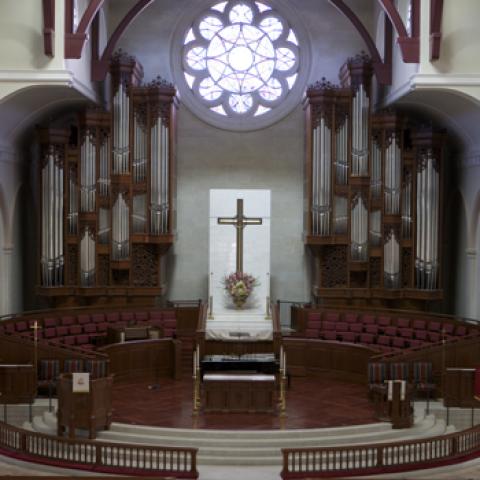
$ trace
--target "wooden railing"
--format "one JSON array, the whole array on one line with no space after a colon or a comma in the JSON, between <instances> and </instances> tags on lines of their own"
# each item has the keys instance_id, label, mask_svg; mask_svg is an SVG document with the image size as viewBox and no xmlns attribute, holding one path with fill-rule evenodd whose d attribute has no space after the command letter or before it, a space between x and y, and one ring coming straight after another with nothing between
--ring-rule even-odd
<instances>
[{"instance_id":1,"label":"wooden railing","mask_svg":"<svg viewBox=\"0 0 480 480\"><path fill-rule=\"evenodd\" d=\"M196 464L197 449L165 447L149 445L135 445L120 443L110 443L68 439L22 430L0 422L0 451L14 458L20 458L25 461L47 464L57 467L87 470L98 472L120 474L145 474L178 478L197 479L198 475Z\"/></svg>"},{"instance_id":2,"label":"wooden railing","mask_svg":"<svg viewBox=\"0 0 480 480\"><path fill-rule=\"evenodd\" d=\"M311 449L282 449L283 457L283 469L280 476L285 480L329 477L327 478L357 475L366 475L414 470L458 463L475 456L480 455L480 425L471 429L447 435L424 439L390 443L337 447L327 447Z\"/></svg>"}]
</instances>

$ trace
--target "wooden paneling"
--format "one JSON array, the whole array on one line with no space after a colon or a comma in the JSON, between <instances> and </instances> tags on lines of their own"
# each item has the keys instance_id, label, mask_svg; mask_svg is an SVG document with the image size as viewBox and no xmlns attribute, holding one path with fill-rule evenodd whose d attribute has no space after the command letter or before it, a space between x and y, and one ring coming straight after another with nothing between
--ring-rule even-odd
<instances>
[{"instance_id":1,"label":"wooden paneling","mask_svg":"<svg viewBox=\"0 0 480 480\"><path fill-rule=\"evenodd\" d=\"M284 338L284 347L287 357L287 370L290 374L302 376L307 375L315 375L330 376L336 379L366 384L367 380L367 366L370 359L378 353L378 352L361 345L345 344L334 342L330 342L312 339L306 339Z\"/></svg>"},{"instance_id":2,"label":"wooden paneling","mask_svg":"<svg viewBox=\"0 0 480 480\"><path fill-rule=\"evenodd\" d=\"M0 365L0 403L5 404L28 403L32 403L36 393L36 377L33 365Z\"/></svg>"},{"instance_id":3,"label":"wooden paneling","mask_svg":"<svg viewBox=\"0 0 480 480\"><path fill-rule=\"evenodd\" d=\"M480 408L480 402L474 398L475 368L447 368L445 372L444 404L447 407L476 408Z\"/></svg>"}]
</instances>

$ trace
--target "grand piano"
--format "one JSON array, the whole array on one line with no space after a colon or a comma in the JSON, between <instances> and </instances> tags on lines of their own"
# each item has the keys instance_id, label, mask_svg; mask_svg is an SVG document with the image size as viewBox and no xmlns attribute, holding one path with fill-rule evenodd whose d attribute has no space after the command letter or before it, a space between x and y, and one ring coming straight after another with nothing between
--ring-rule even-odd
<instances>
[{"instance_id":1,"label":"grand piano","mask_svg":"<svg viewBox=\"0 0 480 480\"><path fill-rule=\"evenodd\" d=\"M200 363L202 379L205 372L236 372L247 373L270 374L277 374L279 370L279 363L274 354L263 354L257 353L255 354L233 355L208 355L204 357Z\"/></svg>"}]
</instances>

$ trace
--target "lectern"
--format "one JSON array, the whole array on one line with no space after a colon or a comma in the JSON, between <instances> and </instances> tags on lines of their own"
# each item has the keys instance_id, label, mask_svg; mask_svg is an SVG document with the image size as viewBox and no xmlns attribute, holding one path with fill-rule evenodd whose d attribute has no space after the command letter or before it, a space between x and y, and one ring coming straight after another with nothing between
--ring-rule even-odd
<instances>
[{"instance_id":1,"label":"lectern","mask_svg":"<svg viewBox=\"0 0 480 480\"><path fill-rule=\"evenodd\" d=\"M89 385L88 392L81 393L74 391L72 374L61 374L59 378L58 387L58 407L57 420L58 436L62 436L68 427L68 437L75 438L75 429L84 429L88 431L90 440L95 438L97 429L103 429L108 430L110 426L112 417L111 398L113 379L113 375L94 379L89 378Z\"/></svg>"}]
</instances>

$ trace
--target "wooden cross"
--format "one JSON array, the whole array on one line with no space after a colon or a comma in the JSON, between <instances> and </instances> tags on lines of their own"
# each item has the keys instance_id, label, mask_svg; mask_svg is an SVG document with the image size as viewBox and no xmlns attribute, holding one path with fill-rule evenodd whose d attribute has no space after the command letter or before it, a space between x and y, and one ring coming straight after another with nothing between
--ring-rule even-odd
<instances>
[{"instance_id":1,"label":"wooden cross","mask_svg":"<svg viewBox=\"0 0 480 480\"><path fill-rule=\"evenodd\" d=\"M218 224L225 225L233 225L236 229L236 273L243 273L243 229L248 225L262 225L262 218L248 218L243 215L243 199L237 199L237 211L235 217L230 217L218 218Z\"/></svg>"},{"instance_id":2,"label":"wooden cross","mask_svg":"<svg viewBox=\"0 0 480 480\"><path fill-rule=\"evenodd\" d=\"M37 365L38 359L37 361L38 355L38 351L37 353L38 345L38 331L43 327L39 326L39 325L37 320L35 320L33 324L30 328L34 330L34 365L35 375L37 375Z\"/></svg>"}]
</instances>

